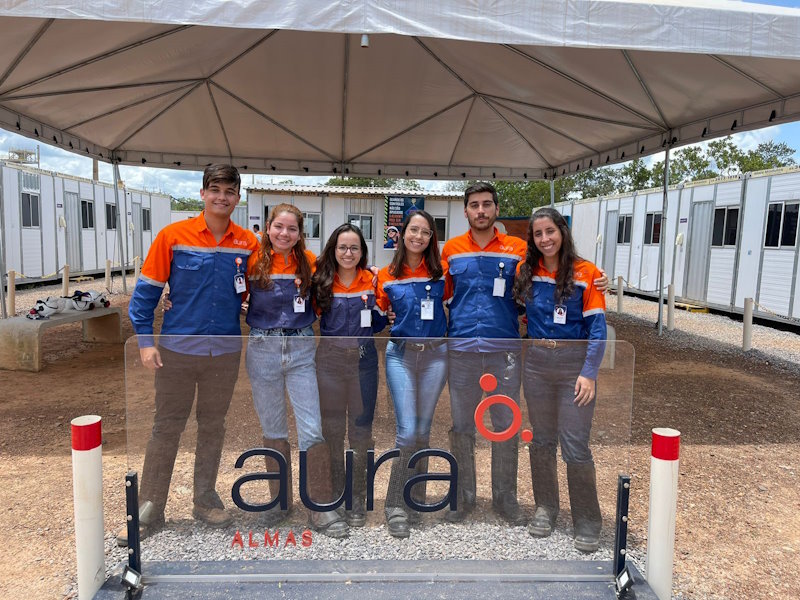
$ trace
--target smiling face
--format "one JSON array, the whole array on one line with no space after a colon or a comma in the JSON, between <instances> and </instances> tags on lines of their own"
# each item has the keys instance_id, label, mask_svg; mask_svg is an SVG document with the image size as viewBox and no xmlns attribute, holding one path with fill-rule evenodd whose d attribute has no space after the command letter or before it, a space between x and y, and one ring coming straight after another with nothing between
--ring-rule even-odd
<instances>
[{"instance_id":1,"label":"smiling face","mask_svg":"<svg viewBox=\"0 0 800 600\"><path fill-rule=\"evenodd\" d=\"M560 229L550 217L541 217L533 220L531 225L532 231L532 238L536 247L546 259L548 258L557 257L560 252L563 238Z\"/></svg>"},{"instance_id":2,"label":"smiling face","mask_svg":"<svg viewBox=\"0 0 800 600\"><path fill-rule=\"evenodd\" d=\"M299 225L296 216L289 212L281 212L275 216L268 226L268 236L274 251L283 254L289 253L296 244L301 234Z\"/></svg>"},{"instance_id":3,"label":"smiling face","mask_svg":"<svg viewBox=\"0 0 800 600\"><path fill-rule=\"evenodd\" d=\"M404 239L405 248L407 253L413 256L421 256L428 246L433 232L430 228L427 220L422 215L412 215L405 230Z\"/></svg>"},{"instance_id":4,"label":"smiling face","mask_svg":"<svg viewBox=\"0 0 800 600\"><path fill-rule=\"evenodd\" d=\"M362 252L361 241L358 235L352 231L344 231L338 235L336 246L335 255L338 266L342 269L351 270L357 267L362 257Z\"/></svg>"},{"instance_id":5,"label":"smiling face","mask_svg":"<svg viewBox=\"0 0 800 600\"><path fill-rule=\"evenodd\" d=\"M486 191L482 192L476 192L469 195L464 211L466 217L469 223L470 228L475 231L483 231L490 230L493 226L498 216L499 211L498 207L495 203L491 192Z\"/></svg>"},{"instance_id":6,"label":"smiling face","mask_svg":"<svg viewBox=\"0 0 800 600\"><path fill-rule=\"evenodd\" d=\"M221 218L228 219L240 200L239 189L234 183L215 181L209 183L208 188L201 189L200 194L204 204L206 215Z\"/></svg>"}]
</instances>

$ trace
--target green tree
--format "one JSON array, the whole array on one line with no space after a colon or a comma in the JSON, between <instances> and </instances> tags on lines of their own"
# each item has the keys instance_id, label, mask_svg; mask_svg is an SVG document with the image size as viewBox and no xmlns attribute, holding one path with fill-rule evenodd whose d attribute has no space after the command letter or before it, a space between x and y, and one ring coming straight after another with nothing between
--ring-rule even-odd
<instances>
[{"instance_id":1,"label":"green tree","mask_svg":"<svg viewBox=\"0 0 800 600\"><path fill-rule=\"evenodd\" d=\"M332 186L358 187L373 188L391 188L407 190L421 190L422 188L418 181L411 179L385 178L359 177L333 177L326 182L325 185Z\"/></svg>"},{"instance_id":2,"label":"green tree","mask_svg":"<svg viewBox=\"0 0 800 600\"><path fill-rule=\"evenodd\" d=\"M579 194L581 198L592 198L612 194L616 192L620 183L618 169L610 167L603 167L599 168L580 172L563 179L571 181L571 191Z\"/></svg>"},{"instance_id":3,"label":"green tree","mask_svg":"<svg viewBox=\"0 0 800 600\"><path fill-rule=\"evenodd\" d=\"M171 210L180 211L196 211L203 210L204 204L202 200L183 197L185 198L171 198Z\"/></svg>"},{"instance_id":4,"label":"green tree","mask_svg":"<svg viewBox=\"0 0 800 600\"><path fill-rule=\"evenodd\" d=\"M648 185L651 178L651 172L647 167L643 159L637 158L622 166L618 171L619 182L617 190L627 192L645 189Z\"/></svg>"}]
</instances>

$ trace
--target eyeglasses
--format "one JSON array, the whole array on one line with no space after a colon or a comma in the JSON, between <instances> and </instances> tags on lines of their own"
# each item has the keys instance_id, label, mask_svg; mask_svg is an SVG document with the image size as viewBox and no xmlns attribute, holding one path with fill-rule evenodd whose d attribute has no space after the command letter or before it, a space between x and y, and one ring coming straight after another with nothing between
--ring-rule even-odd
<instances>
[{"instance_id":1,"label":"eyeglasses","mask_svg":"<svg viewBox=\"0 0 800 600\"><path fill-rule=\"evenodd\" d=\"M361 253L361 246L347 246L341 245L336 247L336 249L339 253L344 255L348 253L348 251L353 255Z\"/></svg>"},{"instance_id":2,"label":"eyeglasses","mask_svg":"<svg viewBox=\"0 0 800 600\"><path fill-rule=\"evenodd\" d=\"M407 230L410 234L415 236L420 235L428 240L432 237L433 233L430 229L421 229L420 227L412 226L407 228Z\"/></svg>"}]
</instances>

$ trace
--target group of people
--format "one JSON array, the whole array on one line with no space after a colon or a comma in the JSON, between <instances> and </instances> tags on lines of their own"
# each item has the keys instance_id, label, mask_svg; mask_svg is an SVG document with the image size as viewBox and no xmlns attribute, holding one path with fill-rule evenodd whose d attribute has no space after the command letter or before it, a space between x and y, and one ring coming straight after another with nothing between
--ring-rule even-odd
<instances>
[{"instance_id":1,"label":"group of people","mask_svg":"<svg viewBox=\"0 0 800 600\"><path fill-rule=\"evenodd\" d=\"M232 520L215 489L227 413L239 367L241 344L239 336L239 314L245 296L249 331L246 364L265 447L276 449L291 463L285 396L293 404L299 449L307 452L309 494L317 504L339 497L345 484L344 449L354 450L353 509L310 513L313 528L335 538L347 536L350 528L365 525L366 452L374 446L372 427L378 387L378 356L373 335L390 325L384 368L394 411L399 459L393 460L385 502L387 528L392 537L407 537L422 515L408 509L402 493L409 478L428 469L424 459L409 467L409 460L416 450L429 447L434 412L446 382L449 386L451 415L450 450L459 465L457 510L446 513L447 521L462 522L476 506L475 411L483 395L476 378L491 373L499 384L496 391L519 403L522 386L534 433L529 452L536 509L527 531L534 536L550 536L560 509L555 455L559 442L567 473L576 548L589 552L598 548L601 522L589 436L596 397L596 382L606 336L604 295L608 278L592 264L577 257L566 220L554 209L538 209L528 225L528 242L497 231L498 197L492 185L481 182L465 190L464 209L470 230L447 241L440 253L433 217L422 209L408 213L399 229L393 261L378 272L368 266L367 245L359 228L346 224L336 228L318 258L305 248L302 212L286 203L273 208L260 241L229 219L239 199L239 173L230 165L212 165L205 170L201 194L206 210L198 217L166 227L156 238L144 264L130 304L130 316L139 340L141 364L156 371L155 419L143 466L140 499L151 503L143 534L161 527L178 444L196 395L198 428L194 478L194 518L222 528ZM491 482L493 510L514 526L528 522L517 500L518 438L492 443ZM171 291L158 348L153 341L153 314L167 282ZM508 407L493 405L489 410L494 430L506 430L514 417ZM524 354L520 340L519 317L524 311L534 346ZM412 487L414 500L425 504L425 483ZM317 344L299 338L314 336L312 325L319 318L320 337ZM277 506L266 517L274 524L287 513ZM589 340L588 345L558 343L566 339ZM273 498L278 492L278 481L270 481ZM267 457L269 471L278 467Z\"/></svg>"}]
</instances>

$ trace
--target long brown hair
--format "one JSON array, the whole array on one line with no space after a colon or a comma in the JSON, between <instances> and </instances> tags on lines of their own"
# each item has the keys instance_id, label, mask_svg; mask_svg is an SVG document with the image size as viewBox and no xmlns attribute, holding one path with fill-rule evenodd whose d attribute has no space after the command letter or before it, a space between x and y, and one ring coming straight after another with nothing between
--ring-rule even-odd
<instances>
[{"instance_id":1,"label":"long brown hair","mask_svg":"<svg viewBox=\"0 0 800 600\"><path fill-rule=\"evenodd\" d=\"M274 207L262 237L259 259L254 268L255 281L262 287L268 289L272 286L270 271L272 263L272 245L269 235L269 230L273 221L282 213L289 213L295 216L299 227L299 237L291 251L297 265L297 277L301 280L300 293L304 297L311 284L311 267L305 253L304 223L303 214L295 206L283 203Z\"/></svg>"},{"instance_id":2,"label":"long brown hair","mask_svg":"<svg viewBox=\"0 0 800 600\"><path fill-rule=\"evenodd\" d=\"M562 303L571 296L574 290L574 262L580 259L575 250L574 242L566 220L557 210L547 207L536 210L529 222L527 234L527 252L525 261L516 277L513 292L514 299L520 304L524 304L531 294L533 271L537 268L539 261L543 256L536 246L533 236L533 225L536 220L546 218L552 220L561 233L562 241L559 253L554 298L557 303Z\"/></svg>"},{"instance_id":3,"label":"long brown hair","mask_svg":"<svg viewBox=\"0 0 800 600\"><path fill-rule=\"evenodd\" d=\"M388 270L390 275L397 278L402 272L402 267L406 262L407 253L404 240L406 230L412 217L417 216L423 217L427 222L432 234L427 247L423 253L423 260L427 268L430 277L433 281L441 278L443 271L441 264L441 257L438 245L438 241L434 219L429 213L423 210L417 210L409 213L405 218L401 227L397 247L393 258Z\"/></svg>"},{"instance_id":4,"label":"long brown hair","mask_svg":"<svg viewBox=\"0 0 800 600\"><path fill-rule=\"evenodd\" d=\"M368 262L368 247L361 231L357 226L346 223L338 227L331 235L317 261L317 268L312 278L313 292L317 306L321 312L326 312L330 309L333 295L332 290L334 279L338 269L338 263L336 259L336 249L339 237L342 233L351 232L356 233L360 241L361 257L357 265L357 269L365 270Z\"/></svg>"}]
</instances>

